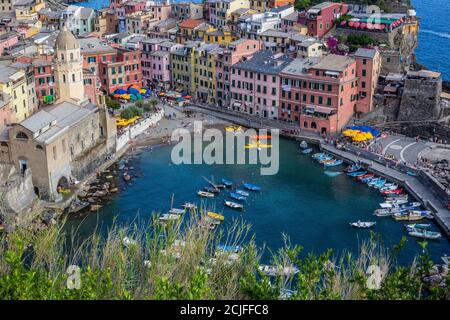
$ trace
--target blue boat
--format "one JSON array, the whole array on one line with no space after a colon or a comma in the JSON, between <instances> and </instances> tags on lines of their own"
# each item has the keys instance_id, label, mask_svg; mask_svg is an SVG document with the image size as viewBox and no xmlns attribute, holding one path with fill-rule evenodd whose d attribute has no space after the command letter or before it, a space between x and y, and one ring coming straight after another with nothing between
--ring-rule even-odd
<instances>
[{"instance_id":1,"label":"blue boat","mask_svg":"<svg viewBox=\"0 0 450 320\"><path fill-rule=\"evenodd\" d=\"M248 197L250 194L249 193L243 190L237 189L236 188L235 193L246 197Z\"/></svg>"},{"instance_id":2,"label":"blue boat","mask_svg":"<svg viewBox=\"0 0 450 320\"><path fill-rule=\"evenodd\" d=\"M317 159L317 160L321 158L327 154L324 153L316 153L311 156L313 159Z\"/></svg>"},{"instance_id":3,"label":"blue boat","mask_svg":"<svg viewBox=\"0 0 450 320\"><path fill-rule=\"evenodd\" d=\"M247 198L246 197L236 193L231 192L230 195L231 198L235 200L242 201L246 201Z\"/></svg>"},{"instance_id":4,"label":"blue boat","mask_svg":"<svg viewBox=\"0 0 450 320\"><path fill-rule=\"evenodd\" d=\"M244 183L243 185L245 189L252 191L261 191L261 188L259 186L249 183Z\"/></svg>"},{"instance_id":5,"label":"blue boat","mask_svg":"<svg viewBox=\"0 0 450 320\"><path fill-rule=\"evenodd\" d=\"M230 180L224 178L223 177L222 182L226 187L231 187L233 184L234 183Z\"/></svg>"},{"instance_id":6,"label":"blue boat","mask_svg":"<svg viewBox=\"0 0 450 320\"><path fill-rule=\"evenodd\" d=\"M311 148L306 148L308 149L304 149L302 152L302 154L309 154L314 150Z\"/></svg>"},{"instance_id":7,"label":"blue boat","mask_svg":"<svg viewBox=\"0 0 450 320\"><path fill-rule=\"evenodd\" d=\"M362 183L368 183L373 180L378 178L372 177L368 177L361 180Z\"/></svg>"},{"instance_id":8,"label":"blue boat","mask_svg":"<svg viewBox=\"0 0 450 320\"><path fill-rule=\"evenodd\" d=\"M373 186L373 187L378 189L382 187L386 184L386 180L380 180L376 182Z\"/></svg>"},{"instance_id":9,"label":"blue boat","mask_svg":"<svg viewBox=\"0 0 450 320\"><path fill-rule=\"evenodd\" d=\"M358 171L349 173L346 174L352 177L356 177L361 176L368 173L366 172L368 171Z\"/></svg>"},{"instance_id":10,"label":"blue boat","mask_svg":"<svg viewBox=\"0 0 450 320\"><path fill-rule=\"evenodd\" d=\"M352 165L348 167L347 167L345 171L348 173L351 173L359 171L362 167L359 165L354 164Z\"/></svg>"},{"instance_id":11,"label":"blue boat","mask_svg":"<svg viewBox=\"0 0 450 320\"><path fill-rule=\"evenodd\" d=\"M335 161L331 162L324 163L325 166L330 167L338 166L342 164L343 162L343 160L341 159L336 159Z\"/></svg>"}]
</instances>

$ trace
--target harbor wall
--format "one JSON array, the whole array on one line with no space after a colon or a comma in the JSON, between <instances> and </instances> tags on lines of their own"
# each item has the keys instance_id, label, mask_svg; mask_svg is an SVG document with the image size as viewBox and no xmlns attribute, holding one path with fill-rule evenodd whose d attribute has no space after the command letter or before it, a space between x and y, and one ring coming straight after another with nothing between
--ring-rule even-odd
<instances>
[{"instance_id":1,"label":"harbor wall","mask_svg":"<svg viewBox=\"0 0 450 320\"><path fill-rule=\"evenodd\" d=\"M124 148L130 141L146 131L149 127L154 125L162 119L164 115L164 110L160 110L160 111L154 114L149 117L142 120L138 123L127 128L125 130L121 135L117 134L116 147L116 152L118 152Z\"/></svg>"}]
</instances>

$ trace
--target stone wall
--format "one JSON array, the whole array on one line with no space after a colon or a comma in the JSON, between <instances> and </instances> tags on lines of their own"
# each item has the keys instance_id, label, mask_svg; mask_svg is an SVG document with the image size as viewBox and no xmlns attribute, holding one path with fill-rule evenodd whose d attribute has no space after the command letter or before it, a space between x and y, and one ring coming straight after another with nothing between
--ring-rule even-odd
<instances>
[{"instance_id":1,"label":"stone wall","mask_svg":"<svg viewBox=\"0 0 450 320\"><path fill-rule=\"evenodd\" d=\"M35 211L31 209L38 202L34 191L34 187L32 181L31 171L29 169L25 171L24 175L17 173L14 166L11 164L0 163L0 212L5 220L10 223L22 223L33 218L33 214Z\"/></svg>"},{"instance_id":2,"label":"stone wall","mask_svg":"<svg viewBox=\"0 0 450 320\"><path fill-rule=\"evenodd\" d=\"M440 116L440 97L442 90L442 83L441 79L407 78L405 84L397 121L437 120Z\"/></svg>"}]
</instances>

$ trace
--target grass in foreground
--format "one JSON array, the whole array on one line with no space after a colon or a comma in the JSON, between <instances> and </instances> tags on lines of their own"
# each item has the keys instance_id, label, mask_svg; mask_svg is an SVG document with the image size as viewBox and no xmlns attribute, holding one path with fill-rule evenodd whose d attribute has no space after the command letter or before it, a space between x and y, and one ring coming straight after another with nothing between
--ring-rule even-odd
<instances>
[{"instance_id":1,"label":"grass in foreground","mask_svg":"<svg viewBox=\"0 0 450 320\"><path fill-rule=\"evenodd\" d=\"M384 249L375 237L361 245L357 256L347 253L336 256L329 250L319 255L301 254L302 247L290 244L286 236L284 248L272 253L272 265L288 266L295 265L300 271L294 276L268 277L258 270L263 249L257 248L253 240L248 241L250 227L236 220L225 230L209 231L198 226L198 216L192 215L188 222L178 223L163 227L155 223L145 226L134 224L126 227L114 226L104 236L97 232L79 244L74 236L67 236L63 231L63 224L35 233L25 228L18 229L0 243L0 299L281 299L285 298L302 300L321 299L449 299L450 277L446 279L446 288L438 286L428 286L420 279L430 274L432 263L426 251L426 243L423 243L424 254L418 257L411 266L396 266L395 257L402 245L390 250ZM215 250L219 244L240 245L242 250L236 255ZM370 265L377 265L383 276L378 284L376 276L366 274ZM124 246L124 237L132 240ZM379 289L369 289L371 283Z\"/></svg>"}]
</instances>

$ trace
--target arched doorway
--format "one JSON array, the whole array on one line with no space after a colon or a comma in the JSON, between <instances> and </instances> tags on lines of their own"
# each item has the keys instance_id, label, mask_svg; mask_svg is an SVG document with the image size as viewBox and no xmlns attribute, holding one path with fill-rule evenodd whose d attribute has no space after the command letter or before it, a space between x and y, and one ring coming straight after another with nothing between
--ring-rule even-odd
<instances>
[{"instance_id":1,"label":"arched doorway","mask_svg":"<svg viewBox=\"0 0 450 320\"><path fill-rule=\"evenodd\" d=\"M66 177L62 176L58 181L57 186L57 192L60 193L66 193L66 189L67 191L69 187L69 185L68 181Z\"/></svg>"},{"instance_id":2,"label":"arched doorway","mask_svg":"<svg viewBox=\"0 0 450 320\"><path fill-rule=\"evenodd\" d=\"M38 187L34 186L34 192L37 197L40 198L40 192Z\"/></svg>"}]
</instances>

